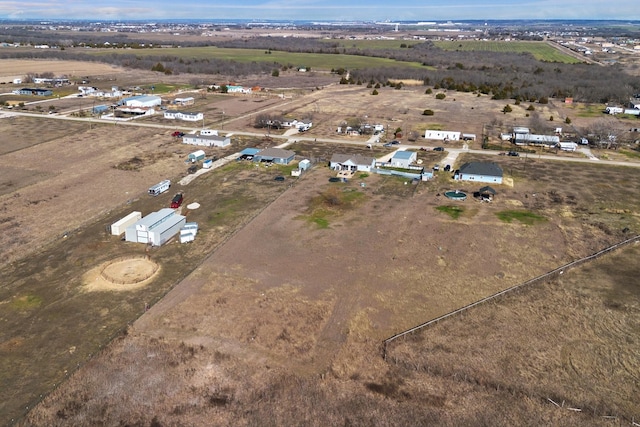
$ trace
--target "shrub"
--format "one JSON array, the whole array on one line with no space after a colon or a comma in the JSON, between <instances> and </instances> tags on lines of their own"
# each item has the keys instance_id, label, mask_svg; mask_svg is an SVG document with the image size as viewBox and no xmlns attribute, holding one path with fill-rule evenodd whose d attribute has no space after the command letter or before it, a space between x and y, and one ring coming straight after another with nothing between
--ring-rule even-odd
<instances>
[{"instance_id":1,"label":"shrub","mask_svg":"<svg viewBox=\"0 0 640 427\"><path fill-rule=\"evenodd\" d=\"M373 95L377 95L379 94L377 90L374 89L371 94Z\"/></svg>"},{"instance_id":2,"label":"shrub","mask_svg":"<svg viewBox=\"0 0 640 427\"><path fill-rule=\"evenodd\" d=\"M431 88L427 88L429 89L426 89L425 94L432 94L432 92L433 92Z\"/></svg>"},{"instance_id":3,"label":"shrub","mask_svg":"<svg viewBox=\"0 0 640 427\"><path fill-rule=\"evenodd\" d=\"M553 121L554 119L554 118L552 114L549 118L549 121Z\"/></svg>"},{"instance_id":4,"label":"shrub","mask_svg":"<svg viewBox=\"0 0 640 427\"><path fill-rule=\"evenodd\" d=\"M526 109L529 111L534 111L535 109L535 108L532 104Z\"/></svg>"},{"instance_id":5,"label":"shrub","mask_svg":"<svg viewBox=\"0 0 640 427\"><path fill-rule=\"evenodd\" d=\"M446 94L442 93L437 93L439 94L436 94L435 98L441 100L445 99L446 98Z\"/></svg>"},{"instance_id":6,"label":"shrub","mask_svg":"<svg viewBox=\"0 0 640 427\"><path fill-rule=\"evenodd\" d=\"M277 77L279 76L279 71L278 69L274 69L271 74L272 76Z\"/></svg>"},{"instance_id":7,"label":"shrub","mask_svg":"<svg viewBox=\"0 0 640 427\"><path fill-rule=\"evenodd\" d=\"M565 120L566 125L567 124L571 124L572 121L571 120L568 116Z\"/></svg>"},{"instance_id":8,"label":"shrub","mask_svg":"<svg viewBox=\"0 0 640 427\"><path fill-rule=\"evenodd\" d=\"M502 112L506 114L507 113L508 113L512 112L512 108L508 104L503 108Z\"/></svg>"},{"instance_id":9,"label":"shrub","mask_svg":"<svg viewBox=\"0 0 640 427\"><path fill-rule=\"evenodd\" d=\"M428 116L432 116L434 115L434 111L430 109L425 109L422 114L423 115Z\"/></svg>"}]
</instances>

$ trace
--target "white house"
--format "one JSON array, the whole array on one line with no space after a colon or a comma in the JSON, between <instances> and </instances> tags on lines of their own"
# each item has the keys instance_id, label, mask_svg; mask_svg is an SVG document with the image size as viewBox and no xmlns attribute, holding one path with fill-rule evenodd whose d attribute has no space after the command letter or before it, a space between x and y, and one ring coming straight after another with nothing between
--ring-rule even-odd
<instances>
[{"instance_id":1,"label":"white house","mask_svg":"<svg viewBox=\"0 0 640 427\"><path fill-rule=\"evenodd\" d=\"M164 110L164 118L167 119L177 120L190 121L199 121L203 120L203 113L199 112L198 113L192 112L182 112L178 111Z\"/></svg>"},{"instance_id":2,"label":"white house","mask_svg":"<svg viewBox=\"0 0 640 427\"><path fill-rule=\"evenodd\" d=\"M330 169L338 171L342 170L353 171L363 171L370 172L375 166L375 158L373 157L364 156L357 154L353 155L336 153L331 156L330 163Z\"/></svg>"},{"instance_id":3,"label":"white house","mask_svg":"<svg viewBox=\"0 0 640 427\"><path fill-rule=\"evenodd\" d=\"M444 141L456 141L460 139L461 133L462 132L450 131L426 130L425 135L425 139L439 140Z\"/></svg>"},{"instance_id":4,"label":"white house","mask_svg":"<svg viewBox=\"0 0 640 427\"><path fill-rule=\"evenodd\" d=\"M201 146L212 147L225 147L231 144L231 140L229 136L208 135L196 134L187 134L182 137L182 142L186 144Z\"/></svg>"},{"instance_id":5,"label":"white house","mask_svg":"<svg viewBox=\"0 0 640 427\"><path fill-rule=\"evenodd\" d=\"M557 135L546 135L530 134L526 134L516 133L514 141L516 145L536 145L552 147L560 143L560 137Z\"/></svg>"}]
</instances>

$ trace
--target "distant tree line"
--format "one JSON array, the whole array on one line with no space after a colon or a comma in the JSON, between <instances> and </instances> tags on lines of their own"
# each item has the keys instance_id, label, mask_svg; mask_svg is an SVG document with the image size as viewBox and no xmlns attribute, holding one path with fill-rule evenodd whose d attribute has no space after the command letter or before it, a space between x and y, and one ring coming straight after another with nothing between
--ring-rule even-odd
<instances>
[{"instance_id":1,"label":"distant tree line","mask_svg":"<svg viewBox=\"0 0 640 427\"><path fill-rule=\"evenodd\" d=\"M390 80L411 79L423 81L425 85L441 89L487 94L496 99L512 99L534 102L542 99L572 97L577 101L605 103L614 102L625 103L631 94L640 92L640 81L625 73L620 65L603 67L598 65L553 63L537 61L532 55L481 51L462 52L441 50L429 41L412 43L398 42L398 48L364 49L343 40L330 41L308 38L256 37L214 42L217 47L261 49L268 52L275 51L355 55L393 59L400 62L396 67L380 67L349 70L350 80L343 76L343 83L386 83ZM0 58L58 58L105 63L136 69L152 70L169 74L215 74L233 76L274 75L274 70L287 69L290 65L276 62L258 61L248 63L217 59L194 59L162 54L162 49L157 49L158 55L146 56L118 52L98 57L73 49L51 49L26 52L8 50L0 52ZM102 43L107 39L112 46L119 44L149 46L149 41L130 38L128 34L105 37L98 34L83 34L76 36L65 36L68 43ZM25 30L25 34L4 37L23 38L37 44L53 43L57 35ZM203 46L212 44L204 41L195 43L181 43L182 45ZM402 66L401 62L413 62L412 66ZM415 63L423 64L423 68L415 67Z\"/></svg>"}]
</instances>

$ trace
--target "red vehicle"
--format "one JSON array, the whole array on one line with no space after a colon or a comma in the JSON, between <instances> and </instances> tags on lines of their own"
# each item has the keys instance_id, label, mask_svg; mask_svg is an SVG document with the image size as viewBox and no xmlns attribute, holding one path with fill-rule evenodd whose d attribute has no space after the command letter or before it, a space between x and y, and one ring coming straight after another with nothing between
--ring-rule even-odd
<instances>
[{"instance_id":1,"label":"red vehicle","mask_svg":"<svg viewBox=\"0 0 640 427\"><path fill-rule=\"evenodd\" d=\"M172 136L175 137L183 137L184 135L184 133L179 131L176 131L172 133Z\"/></svg>"},{"instance_id":2,"label":"red vehicle","mask_svg":"<svg viewBox=\"0 0 640 427\"><path fill-rule=\"evenodd\" d=\"M177 193L172 199L170 207L175 209L180 207L183 201L183 196L181 193Z\"/></svg>"}]
</instances>

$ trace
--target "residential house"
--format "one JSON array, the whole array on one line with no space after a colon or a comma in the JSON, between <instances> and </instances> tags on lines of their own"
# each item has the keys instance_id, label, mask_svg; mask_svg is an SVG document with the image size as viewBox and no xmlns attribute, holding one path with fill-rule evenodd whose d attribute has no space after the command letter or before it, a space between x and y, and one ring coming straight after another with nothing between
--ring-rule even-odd
<instances>
[{"instance_id":1,"label":"residential house","mask_svg":"<svg viewBox=\"0 0 640 427\"><path fill-rule=\"evenodd\" d=\"M192 112L184 112L169 110L164 110L164 118L167 119L177 120L190 121L199 121L203 120L203 113L199 112L198 113Z\"/></svg>"},{"instance_id":2,"label":"residential house","mask_svg":"<svg viewBox=\"0 0 640 427\"><path fill-rule=\"evenodd\" d=\"M330 162L330 169L338 171L362 171L371 172L375 167L375 163L376 159L373 157L365 156L358 154L341 154L337 153L332 155Z\"/></svg>"},{"instance_id":3,"label":"residential house","mask_svg":"<svg viewBox=\"0 0 640 427\"><path fill-rule=\"evenodd\" d=\"M470 162L462 165L457 173L455 174L454 179L465 181L483 182L488 183L501 184L503 179L503 172L499 165L492 162Z\"/></svg>"},{"instance_id":4,"label":"residential house","mask_svg":"<svg viewBox=\"0 0 640 427\"><path fill-rule=\"evenodd\" d=\"M260 151L254 155L253 160L255 162L270 162L280 164L288 164L294 159L295 155L294 151L274 147L272 148L267 148Z\"/></svg>"},{"instance_id":5,"label":"residential house","mask_svg":"<svg viewBox=\"0 0 640 427\"><path fill-rule=\"evenodd\" d=\"M425 132L425 139L439 140L444 141L459 141L461 134L461 132L449 131L427 130Z\"/></svg>"},{"instance_id":6,"label":"residential house","mask_svg":"<svg viewBox=\"0 0 640 427\"><path fill-rule=\"evenodd\" d=\"M231 140L229 136L210 135L194 134L185 134L182 138L182 142L185 144L201 146L212 147L225 147L231 144Z\"/></svg>"}]
</instances>

